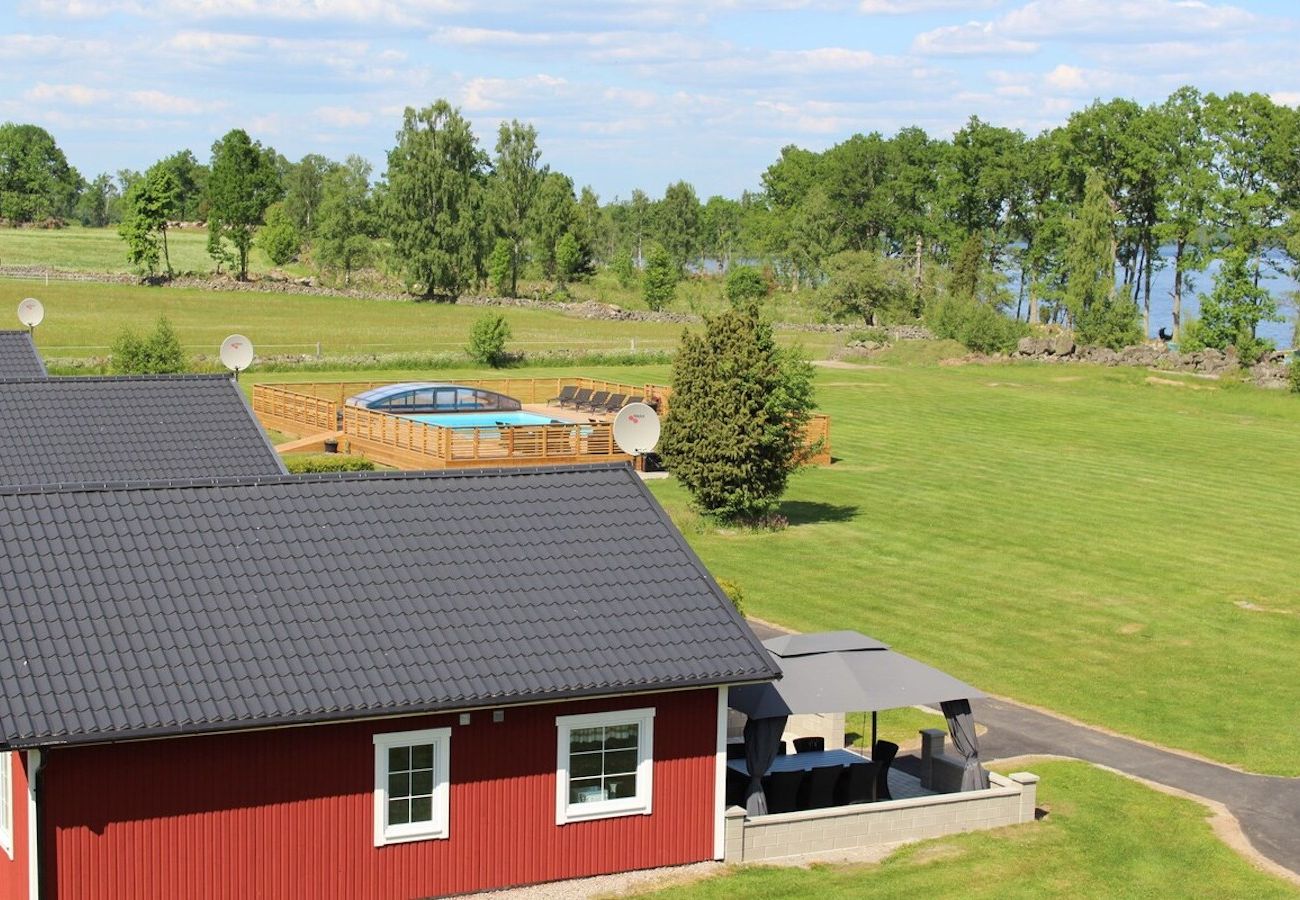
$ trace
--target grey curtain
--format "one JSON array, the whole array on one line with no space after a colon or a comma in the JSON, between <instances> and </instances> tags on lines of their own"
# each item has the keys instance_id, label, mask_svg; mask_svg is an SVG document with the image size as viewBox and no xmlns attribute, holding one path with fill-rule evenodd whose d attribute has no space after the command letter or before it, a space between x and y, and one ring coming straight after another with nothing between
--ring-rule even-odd
<instances>
[{"instance_id":1,"label":"grey curtain","mask_svg":"<svg viewBox=\"0 0 1300 900\"><path fill-rule=\"evenodd\" d=\"M761 779L776 757L780 740L787 722L787 715L762 718L751 718L746 722L743 733L749 782L745 792L745 808L748 816L763 815L768 812L766 797L762 787Z\"/></svg>"},{"instance_id":2,"label":"grey curtain","mask_svg":"<svg viewBox=\"0 0 1300 900\"><path fill-rule=\"evenodd\" d=\"M961 785L962 792L989 788L988 774L979 761L979 750L975 724L969 701L963 699L941 703L941 709L946 718L950 735L955 748L961 755L965 762Z\"/></svg>"}]
</instances>

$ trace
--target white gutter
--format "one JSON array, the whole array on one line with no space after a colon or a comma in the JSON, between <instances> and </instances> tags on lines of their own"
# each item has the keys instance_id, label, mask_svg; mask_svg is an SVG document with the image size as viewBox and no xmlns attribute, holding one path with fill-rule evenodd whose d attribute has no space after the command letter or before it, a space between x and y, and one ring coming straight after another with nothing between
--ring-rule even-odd
<instances>
[{"instance_id":1,"label":"white gutter","mask_svg":"<svg viewBox=\"0 0 1300 900\"><path fill-rule=\"evenodd\" d=\"M40 769L43 763L41 749L26 750L27 758L26 772L27 780L27 806L28 868L29 896L30 900L40 900L41 895L38 835L38 821L36 787Z\"/></svg>"},{"instance_id":2,"label":"white gutter","mask_svg":"<svg viewBox=\"0 0 1300 900\"><path fill-rule=\"evenodd\" d=\"M714 817L714 859L723 860L725 855L725 812L727 757L728 686L718 687L716 735Z\"/></svg>"}]
</instances>

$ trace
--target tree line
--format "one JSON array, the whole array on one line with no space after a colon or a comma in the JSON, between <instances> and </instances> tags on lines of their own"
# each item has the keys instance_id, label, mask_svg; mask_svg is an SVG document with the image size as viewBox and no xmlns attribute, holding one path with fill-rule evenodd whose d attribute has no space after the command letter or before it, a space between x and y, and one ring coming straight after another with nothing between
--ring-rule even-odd
<instances>
[{"instance_id":1,"label":"tree line","mask_svg":"<svg viewBox=\"0 0 1300 900\"><path fill-rule=\"evenodd\" d=\"M977 330L989 310L1026 323L1063 322L1097 342L1113 344L1149 333L1153 273L1172 265L1174 329L1183 328L1182 303L1195 274L1220 261L1192 339L1216 345L1252 340L1258 323L1278 315L1263 278L1300 262L1300 113L1259 94L1207 94L1187 86L1148 106L1124 99L1094 102L1060 126L1032 136L972 118L949 139L933 138L919 128L857 134L820 153L788 145L762 175L761 190L701 199L688 181L673 182L658 199L639 189L609 202L543 162L535 128L517 121L501 124L491 151L480 144L464 116L445 100L405 113L380 179L359 156L338 162L310 153L295 164L236 128L215 143L205 164L183 149L141 172L104 173L88 182L69 166L50 135L34 125L0 125L0 216L13 224L74 216L89 225L119 224L133 262L146 272L168 271L166 230L172 220L205 220L214 262L243 278L254 240L279 264L308 251L314 264L347 278L360 267L381 264L418 296L452 298L473 287L514 295L524 274L562 286L605 267L627 285L640 283L652 307L670 301L676 280L694 271L728 271L738 262L762 268L768 288L805 296L832 317L879 323L933 313L939 299L961 298L966 304L941 315Z\"/></svg>"}]
</instances>

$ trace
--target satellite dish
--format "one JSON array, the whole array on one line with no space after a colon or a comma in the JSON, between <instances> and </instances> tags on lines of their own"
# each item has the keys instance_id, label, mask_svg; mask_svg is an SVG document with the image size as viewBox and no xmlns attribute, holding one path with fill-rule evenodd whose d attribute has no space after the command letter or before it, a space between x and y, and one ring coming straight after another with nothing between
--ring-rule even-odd
<instances>
[{"instance_id":1,"label":"satellite dish","mask_svg":"<svg viewBox=\"0 0 1300 900\"><path fill-rule=\"evenodd\" d=\"M224 366L237 374L241 371L248 368L254 358L254 349L250 340L241 334L232 334L223 341L220 350L220 359Z\"/></svg>"},{"instance_id":2,"label":"satellite dish","mask_svg":"<svg viewBox=\"0 0 1300 900\"><path fill-rule=\"evenodd\" d=\"M661 429L659 417L653 408L646 403L636 402L624 406L618 413L613 424L613 437L615 442L622 451L633 456L640 456L652 450L659 440Z\"/></svg>"},{"instance_id":3,"label":"satellite dish","mask_svg":"<svg viewBox=\"0 0 1300 900\"><path fill-rule=\"evenodd\" d=\"M43 321L44 313L43 304L37 298L30 297L22 299L18 306L18 317L21 323L30 329L38 325Z\"/></svg>"}]
</instances>

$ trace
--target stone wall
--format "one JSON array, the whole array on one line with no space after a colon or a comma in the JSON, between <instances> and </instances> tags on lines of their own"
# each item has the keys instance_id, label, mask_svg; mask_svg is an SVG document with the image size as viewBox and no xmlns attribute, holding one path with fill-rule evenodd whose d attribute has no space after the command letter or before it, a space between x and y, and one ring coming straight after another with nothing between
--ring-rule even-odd
<instances>
[{"instance_id":1,"label":"stone wall","mask_svg":"<svg viewBox=\"0 0 1300 900\"><path fill-rule=\"evenodd\" d=\"M1138 345L1116 350L1104 347L1091 347L1076 344L1071 336L1063 334L1053 337L1027 337L1021 339L1012 358L1051 362L1079 362L1113 366L1135 366L1198 374L1216 378L1242 369L1234 346L1222 351L1211 348L1184 354L1160 345ZM1289 368L1282 353L1273 352L1246 370L1253 382L1264 387L1287 388Z\"/></svg>"},{"instance_id":2,"label":"stone wall","mask_svg":"<svg viewBox=\"0 0 1300 900\"><path fill-rule=\"evenodd\" d=\"M734 806L726 812L724 850L727 863L748 862L895 844L1034 821L1038 776L1020 771L1005 777L990 772L991 787L986 790L947 794L747 818L744 809Z\"/></svg>"}]
</instances>

